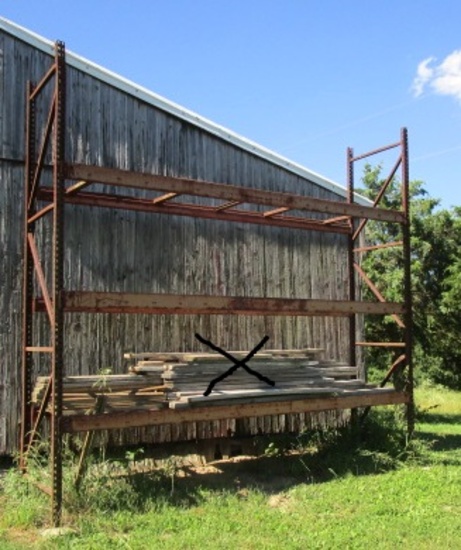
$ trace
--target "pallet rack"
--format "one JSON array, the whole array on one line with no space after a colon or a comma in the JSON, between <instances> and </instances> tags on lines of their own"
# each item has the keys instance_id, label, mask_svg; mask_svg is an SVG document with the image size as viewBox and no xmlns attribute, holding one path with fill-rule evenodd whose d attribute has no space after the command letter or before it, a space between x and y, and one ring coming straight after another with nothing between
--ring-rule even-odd
<instances>
[{"instance_id":1,"label":"pallet rack","mask_svg":"<svg viewBox=\"0 0 461 550\"><path fill-rule=\"evenodd\" d=\"M29 83L27 92L26 135L23 312L22 381L22 404L20 444L21 468L26 471L28 452L33 444L47 409L51 405L50 425L52 488L52 521L56 526L61 522L62 500L62 434L114 428L126 428L168 423L343 409L353 409L383 404L407 403L409 432L413 430L413 378L411 333L412 315L410 280L410 245L407 133L403 128L399 142L355 158L352 150L348 149L348 201L340 202L265 190L92 166L68 164L65 155L66 68L64 43L57 42L52 66L36 85ZM364 395L357 397L325 397L270 403L195 408L191 410L130 411L90 415L63 416L63 388L64 314L82 311L100 313L289 315L298 316L341 316L349 319L350 365L356 365L356 347L366 345L402 347L403 352L385 377L384 384L396 369L407 368L408 382L405 391L378 396ZM86 205L272 226L302 230L340 233L348 236L349 300L328 300L207 296L90 292L63 288L63 254L65 243L65 204ZM403 241L380 246L401 246L405 265L404 298L402 303L387 302L356 261L356 255L365 251L356 244L369 219L401 224ZM397 161L372 207L354 203L354 162L370 155L392 148L401 150ZM402 342L388 343L356 342L356 317L360 314L394 315L403 331ZM34 353L50 357L50 380L41 407L37 411L31 404ZM379 208L380 200L400 167L403 194L401 211ZM153 200L112 193L95 193L87 190L94 183L156 191L164 193ZM35 235L36 221L46 216L52 219L51 253L41 258ZM33 319L38 314L46 314L51 330L49 346L35 346ZM49 87L53 88L51 103L42 128L37 128L37 100ZM186 202L176 203L171 200L180 195L220 199L220 206L200 206ZM364 302L356 299L357 275L377 297L377 302ZM43 185L45 160L51 155L52 185ZM264 212L238 209L244 202L271 208ZM306 212L322 213L321 217L305 217ZM289 214L293 210L302 211L303 215ZM39 135L42 143L36 148Z\"/></svg>"}]
</instances>

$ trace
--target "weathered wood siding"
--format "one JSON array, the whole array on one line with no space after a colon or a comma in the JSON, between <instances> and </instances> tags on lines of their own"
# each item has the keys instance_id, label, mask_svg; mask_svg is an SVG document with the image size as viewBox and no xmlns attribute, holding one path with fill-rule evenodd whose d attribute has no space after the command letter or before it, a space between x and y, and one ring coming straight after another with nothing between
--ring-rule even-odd
<instances>
[{"instance_id":1,"label":"weathered wood siding","mask_svg":"<svg viewBox=\"0 0 461 550\"><path fill-rule=\"evenodd\" d=\"M65 281L68 289L154 292L205 293L228 295L347 299L347 258L345 236L201 220L67 206L66 226ZM69 68L67 102L67 159L72 162L94 164L297 193L338 200L338 196L286 170L235 146L73 68ZM202 349L193 336L197 331L227 349L249 349L265 334L270 335L270 347L325 347L330 358L346 358L347 321L330 318L276 318L213 316L139 316L75 314L66 318L66 368L68 373L94 373L109 366L116 372L125 370L121 354L127 351L182 351ZM0 454L15 451L17 440L21 328L21 271L23 211L24 103L26 80L39 80L52 61L45 53L0 31L0 281ZM46 366L37 361L37 373L46 374ZM47 232L46 222L39 222L38 233ZM46 344L46 326L41 328L41 343Z\"/></svg>"}]
</instances>

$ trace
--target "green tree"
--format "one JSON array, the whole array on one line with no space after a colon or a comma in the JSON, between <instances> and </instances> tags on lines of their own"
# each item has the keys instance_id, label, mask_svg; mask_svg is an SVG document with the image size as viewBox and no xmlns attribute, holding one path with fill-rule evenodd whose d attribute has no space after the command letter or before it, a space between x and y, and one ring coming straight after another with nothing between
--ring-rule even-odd
<instances>
[{"instance_id":1,"label":"green tree","mask_svg":"<svg viewBox=\"0 0 461 550\"><path fill-rule=\"evenodd\" d=\"M441 209L439 200L429 197L422 182L413 180L410 184L411 218L411 258L414 325L414 360L416 377L427 377L434 382L461 389L461 271L461 208ZM362 259L362 265L365 271L389 301L402 301L403 257L400 248L388 248L366 253ZM402 339L402 331L390 316L367 318L365 328L367 341L398 341ZM400 225L371 221L367 223L366 236L367 244L381 244L402 239ZM382 185L381 168L367 165L362 179L364 188L359 190L363 195L374 198ZM396 355L393 351L384 351L380 348L369 348L366 353L366 359L369 366L381 373L390 366ZM379 205L386 208L401 208L400 182L395 178ZM369 291L365 289L365 296L369 298Z\"/></svg>"}]
</instances>

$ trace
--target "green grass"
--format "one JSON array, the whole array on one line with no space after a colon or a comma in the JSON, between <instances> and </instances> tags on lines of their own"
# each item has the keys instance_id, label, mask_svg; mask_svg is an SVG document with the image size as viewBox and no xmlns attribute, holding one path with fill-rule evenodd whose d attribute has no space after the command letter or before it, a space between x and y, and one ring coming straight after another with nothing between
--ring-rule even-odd
<instances>
[{"instance_id":1,"label":"green grass","mask_svg":"<svg viewBox=\"0 0 461 550\"><path fill-rule=\"evenodd\" d=\"M221 462L202 470L184 468L184 477L176 476L174 492L171 496L171 478L158 474L119 477L110 469L98 477L90 472L80 500L75 494L64 519L75 531L59 538L45 540L39 535L47 523L49 503L43 496L13 473L9 475L0 497L3 514L0 518L0 549L5 550L20 548L135 549L257 549L286 548L391 549L403 547L413 549L461 549L461 394L438 388L423 388L417 392L418 420L416 438L407 447L401 426L389 429L395 418L393 412L374 412L361 434L349 431L337 434L316 435L298 440L305 452L273 452L282 449L284 441L274 441L271 450L274 455L246 461Z\"/></svg>"},{"instance_id":2,"label":"green grass","mask_svg":"<svg viewBox=\"0 0 461 550\"><path fill-rule=\"evenodd\" d=\"M430 458L434 463L461 465L461 396L460 392L437 388L425 387L418 391L418 407L419 411L418 420L418 438L430 442L431 446Z\"/></svg>"}]
</instances>

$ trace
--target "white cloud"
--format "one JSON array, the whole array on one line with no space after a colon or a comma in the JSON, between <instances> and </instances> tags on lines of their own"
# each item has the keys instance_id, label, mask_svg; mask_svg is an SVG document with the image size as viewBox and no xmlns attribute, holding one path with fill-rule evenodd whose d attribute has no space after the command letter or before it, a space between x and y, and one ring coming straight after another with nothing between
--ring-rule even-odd
<instances>
[{"instance_id":1,"label":"white cloud","mask_svg":"<svg viewBox=\"0 0 461 550\"><path fill-rule=\"evenodd\" d=\"M434 69L430 68L428 65L434 61L435 61L435 57L429 57L421 62L418 66L417 71L417 75L414 80L412 88L415 96L418 97L423 93L425 85L430 81L434 73Z\"/></svg>"},{"instance_id":2,"label":"white cloud","mask_svg":"<svg viewBox=\"0 0 461 550\"><path fill-rule=\"evenodd\" d=\"M425 89L429 89L438 94L451 96L457 99L461 104L461 50L456 50L449 54L439 65L435 64L436 58L430 57L424 60L418 65L417 74L413 81L412 89L415 97L419 97L423 93Z\"/></svg>"}]
</instances>

